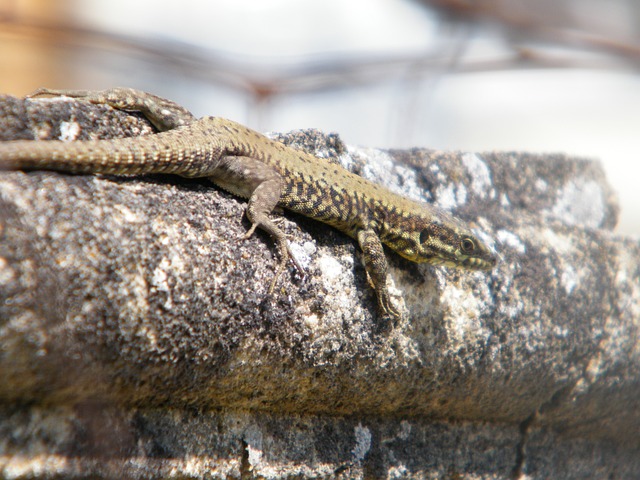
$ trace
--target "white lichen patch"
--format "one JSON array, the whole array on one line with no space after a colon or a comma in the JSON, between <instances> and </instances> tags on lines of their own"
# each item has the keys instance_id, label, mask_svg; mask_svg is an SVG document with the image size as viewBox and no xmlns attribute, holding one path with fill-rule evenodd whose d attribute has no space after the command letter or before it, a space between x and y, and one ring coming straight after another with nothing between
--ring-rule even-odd
<instances>
[{"instance_id":1,"label":"white lichen patch","mask_svg":"<svg viewBox=\"0 0 640 480\"><path fill-rule=\"evenodd\" d=\"M470 188L474 194L481 198L495 198L495 191L492 187L491 177L489 168L486 162L478 155L474 153L466 153L462 155L462 162L471 176L471 183Z\"/></svg>"},{"instance_id":2,"label":"white lichen patch","mask_svg":"<svg viewBox=\"0 0 640 480\"><path fill-rule=\"evenodd\" d=\"M24 211L33 211L33 198L22 194L22 189L14 182L9 178L7 178L10 174L4 172L0 177L0 195L4 199L6 199L11 202L18 209ZM20 172L12 173L10 175L25 175L24 173ZM7 181L3 181L3 176L4 178Z\"/></svg>"},{"instance_id":3,"label":"white lichen patch","mask_svg":"<svg viewBox=\"0 0 640 480\"><path fill-rule=\"evenodd\" d=\"M366 161L361 172L361 176L373 182L384 186L390 190L398 194L417 201L426 201L424 191L418 184L415 171L397 163L389 154L381 150L373 148L355 147L348 147L348 150L351 155L365 157Z\"/></svg>"},{"instance_id":4,"label":"white lichen patch","mask_svg":"<svg viewBox=\"0 0 640 480\"><path fill-rule=\"evenodd\" d=\"M412 427L411 423L405 420L402 420L400 424L401 428L399 434L398 432L397 438L398 438L404 441L408 440L411 433Z\"/></svg>"},{"instance_id":5,"label":"white lichen patch","mask_svg":"<svg viewBox=\"0 0 640 480\"><path fill-rule=\"evenodd\" d=\"M122 220L128 223L140 223L144 221L144 220L141 216L130 209L126 205L118 204L113 206L115 211L117 211L121 216Z\"/></svg>"},{"instance_id":6,"label":"white lichen patch","mask_svg":"<svg viewBox=\"0 0 640 480\"><path fill-rule=\"evenodd\" d=\"M347 170L351 171L353 167L354 163L353 157L347 152L342 154L338 156L337 160L340 165Z\"/></svg>"},{"instance_id":7,"label":"white lichen patch","mask_svg":"<svg viewBox=\"0 0 640 480\"><path fill-rule=\"evenodd\" d=\"M156 329L151 325L145 325L149 320L149 286L145 277L145 273L141 267L125 272L121 272L122 284L126 286L126 290L127 294L122 309L123 312L127 312L127 321L119 323L122 332L129 335L137 337L146 337L153 341L148 332ZM117 293L122 296L122 291Z\"/></svg>"},{"instance_id":8,"label":"white lichen patch","mask_svg":"<svg viewBox=\"0 0 640 480\"><path fill-rule=\"evenodd\" d=\"M455 347L471 342L479 337L484 338L488 337L491 333L482 325L481 318L485 312L490 296L490 292L478 293L474 294L468 286L455 284L447 279L447 274L439 270L435 274L441 289L440 300L443 309L446 313L445 320L449 326L450 340Z\"/></svg>"},{"instance_id":9,"label":"white lichen patch","mask_svg":"<svg viewBox=\"0 0 640 480\"><path fill-rule=\"evenodd\" d=\"M573 255L576 249L571 237L567 235L561 235L548 228L546 228L537 234L540 238L540 243L549 247L555 251L560 257L567 257ZM535 232L531 231L533 239L535 236Z\"/></svg>"},{"instance_id":10,"label":"white lichen patch","mask_svg":"<svg viewBox=\"0 0 640 480\"><path fill-rule=\"evenodd\" d=\"M498 309L498 313L509 318L513 319L519 316L519 315L524 309L524 303L522 300L512 301L513 302L507 303L503 302L499 304Z\"/></svg>"},{"instance_id":11,"label":"white lichen patch","mask_svg":"<svg viewBox=\"0 0 640 480\"><path fill-rule=\"evenodd\" d=\"M81 128L78 122L68 122L64 121L60 123L60 131L59 140L67 142L73 141L77 139L81 131Z\"/></svg>"},{"instance_id":12,"label":"white lichen patch","mask_svg":"<svg viewBox=\"0 0 640 480\"><path fill-rule=\"evenodd\" d=\"M534 185L535 189L539 192L544 192L546 191L548 187L548 183L543 179L539 178L535 180Z\"/></svg>"},{"instance_id":13,"label":"white lichen patch","mask_svg":"<svg viewBox=\"0 0 640 480\"><path fill-rule=\"evenodd\" d=\"M248 454L248 461L252 470L256 470L262 465L263 449L263 434L259 427L255 425L251 425L245 432L244 437L247 446L246 447Z\"/></svg>"},{"instance_id":14,"label":"white lichen patch","mask_svg":"<svg viewBox=\"0 0 640 480\"><path fill-rule=\"evenodd\" d=\"M410 471L403 463L398 463L398 464L390 467L387 474L387 479L391 480L411 478Z\"/></svg>"},{"instance_id":15,"label":"white lichen patch","mask_svg":"<svg viewBox=\"0 0 640 480\"><path fill-rule=\"evenodd\" d=\"M16 277L16 273L14 269L10 266L6 259L0 256L0 286L5 286L9 285L14 282Z\"/></svg>"},{"instance_id":16,"label":"white lichen patch","mask_svg":"<svg viewBox=\"0 0 640 480\"><path fill-rule=\"evenodd\" d=\"M59 475L65 476L70 469L69 466L70 462L69 458L63 455L51 454L35 453L28 456L22 455L4 455L0 456L0 464L2 468L1 472L4 478L8 479L29 478L39 478L55 477Z\"/></svg>"},{"instance_id":17,"label":"white lichen patch","mask_svg":"<svg viewBox=\"0 0 640 480\"><path fill-rule=\"evenodd\" d=\"M503 246L511 249L518 253L523 254L526 252L526 246L518 236L512 232L504 229L496 231L496 237L499 243Z\"/></svg>"},{"instance_id":18,"label":"white lichen patch","mask_svg":"<svg viewBox=\"0 0 640 480\"><path fill-rule=\"evenodd\" d=\"M290 246L291 252L295 259L302 268L306 270L310 265L312 261L313 255L316 253L317 249L313 242L308 241L300 244L294 242L290 242Z\"/></svg>"},{"instance_id":19,"label":"white lichen patch","mask_svg":"<svg viewBox=\"0 0 640 480\"><path fill-rule=\"evenodd\" d=\"M170 268L170 264L169 260L165 256L161 261L156 267L153 272L151 279L151 285L160 291L168 292L170 291L170 287L168 283L168 279L169 277L167 272Z\"/></svg>"},{"instance_id":20,"label":"white lichen patch","mask_svg":"<svg viewBox=\"0 0 640 480\"><path fill-rule=\"evenodd\" d=\"M343 256L338 259L328 254L324 253L317 258L317 264L320 270L320 277L327 295L326 302L332 306L331 311L338 313L353 313L354 305L359 303L354 286L353 269L353 264L354 260L352 256ZM336 320L343 315L339 315L334 319Z\"/></svg>"},{"instance_id":21,"label":"white lichen patch","mask_svg":"<svg viewBox=\"0 0 640 480\"><path fill-rule=\"evenodd\" d=\"M160 243L172 249L164 256L156 266L153 271L150 282L152 287L159 292L163 292L166 296L164 303L164 307L169 310L173 308L174 304L173 298L172 279L175 279L183 275L187 275L185 262L183 258L184 254L178 249L180 244L179 242L169 243L170 237L164 236L160 238Z\"/></svg>"},{"instance_id":22,"label":"white lichen patch","mask_svg":"<svg viewBox=\"0 0 640 480\"><path fill-rule=\"evenodd\" d=\"M40 320L33 311L25 311L12 317L0 324L0 338L3 349L6 352L16 348L16 340L21 343L26 340L32 346L37 346L36 353L37 356L44 356L47 352L47 340L48 336L44 327L40 327Z\"/></svg>"},{"instance_id":23,"label":"white lichen patch","mask_svg":"<svg viewBox=\"0 0 640 480\"><path fill-rule=\"evenodd\" d=\"M602 223L606 214L606 202L602 189L596 181L577 178L570 181L558 192L556 202L550 209L544 213L553 218L559 220L568 225L584 226L590 228L598 228Z\"/></svg>"},{"instance_id":24,"label":"white lichen patch","mask_svg":"<svg viewBox=\"0 0 640 480\"><path fill-rule=\"evenodd\" d=\"M312 330L316 329L319 325L320 319L317 314L313 313L312 313L305 316L304 320L306 327Z\"/></svg>"},{"instance_id":25,"label":"white lichen patch","mask_svg":"<svg viewBox=\"0 0 640 480\"><path fill-rule=\"evenodd\" d=\"M359 423L354 429L355 441L356 441L355 445L351 451L353 458L353 463L358 463L362 462L369 451L371 447L372 437L370 430L366 427Z\"/></svg>"},{"instance_id":26,"label":"white lichen patch","mask_svg":"<svg viewBox=\"0 0 640 480\"><path fill-rule=\"evenodd\" d=\"M467 199L467 188L462 184L447 183L440 185L436 188L434 204L440 208L447 210L452 210L466 203Z\"/></svg>"},{"instance_id":27,"label":"white lichen patch","mask_svg":"<svg viewBox=\"0 0 640 480\"><path fill-rule=\"evenodd\" d=\"M565 291L566 295L570 295L578 283L578 274L574 268L570 265L565 265L560 275L560 282Z\"/></svg>"},{"instance_id":28,"label":"white lichen patch","mask_svg":"<svg viewBox=\"0 0 640 480\"><path fill-rule=\"evenodd\" d=\"M321 255L318 259L318 265L320 269L322 274L322 278L328 281L327 287L332 287L339 278L346 273L343 267L340 262L333 257L326 255Z\"/></svg>"},{"instance_id":29,"label":"white lichen patch","mask_svg":"<svg viewBox=\"0 0 640 480\"><path fill-rule=\"evenodd\" d=\"M566 295L570 295L576 286L580 285L584 278L584 276L589 274L589 270L582 268L575 269L576 260L579 256L578 246L573 243L571 236L559 234L550 229L543 229L538 235L541 239L539 243L545 245L557 255L558 259L556 263L555 270L560 284L563 288Z\"/></svg>"},{"instance_id":30,"label":"white lichen patch","mask_svg":"<svg viewBox=\"0 0 640 480\"><path fill-rule=\"evenodd\" d=\"M522 324L517 330L517 334L521 340L517 343L523 346L527 352L532 353L547 348L544 329L542 323L534 318L533 318L526 324Z\"/></svg>"},{"instance_id":31,"label":"white lichen patch","mask_svg":"<svg viewBox=\"0 0 640 480\"><path fill-rule=\"evenodd\" d=\"M174 230L166 230L165 234L159 234L157 241L162 245L171 248L166 256L161 261L157 268L163 268L168 275L178 276L187 273L182 251L178 250L182 244L179 240L180 238L180 234Z\"/></svg>"},{"instance_id":32,"label":"white lichen patch","mask_svg":"<svg viewBox=\"0 0 640 480\"><path fill-rule=\"evenodd\" d=\"M555 336L562 339L567 338L570 332L571 331L567 328L563 327L559 325L555 325L552 327L552 331Z\"/></svg>"}]
</instances>

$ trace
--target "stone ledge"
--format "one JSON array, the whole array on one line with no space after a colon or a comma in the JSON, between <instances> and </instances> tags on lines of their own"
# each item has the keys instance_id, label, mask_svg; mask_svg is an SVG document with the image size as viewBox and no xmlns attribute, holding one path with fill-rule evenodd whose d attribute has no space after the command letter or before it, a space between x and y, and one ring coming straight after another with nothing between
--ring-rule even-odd
<instances>
[{"instance_id":1,"label":"stone ledge","mask_svg":"<svg viewBox=\"0 0 640 480\"><path fill-rule=\"evenodd\" d=\"M261 234L243 242L239 240L248 226L242 218L243 202L220 192L205 182L165 177L125 178L65 175L46 172L4 172L0 177L0 297L0 385L0 401L13 413L16 405L58 405L62 408L95 403L118 406L119 414L131 419L136 411L184 412L220 410L224 419L248 411L307 421L315 427L327 421L346 422L344 444L351 445L355 425L364 418L400 432L403 420L434 434L428 421L453 420L442 432L481 426L503 431L510 445L495 478L507 471L535 472L527 452L575 452L576 441L631 472L640 471L634 452L639 448L640 407L638 325L640 306L640 244L613 234L618 205L597 162L564 157L511 153L474 154L423 150L393 151L346 147L335 137L304 131L279 137L411 196L419 196L449 208L494 239L502 260L491 274L461 272L416 265L390 254L391 271L398 302L405 302L408 318L394 326L380 325L356 247L349 238L319 223L287 213L284 228L309 274L304 281L285 275L273 301L265 301L265 293L276 264L271 240ZM72 100L23 100L0 98L0 137L11 138L54 138L62 134L88 139L152 132L141 118ZM395 469L381 435L374 435L361 467ZM428 472L427 461L443 469L453 454L444 447L433 458L407 466L407 473ZM0 443L4 471L27 451ZM536 471L561 472L562 454L546 463L542 453ZM59 455L79 455L77 442L69 442ZM33 427L36 411L26 409L20 418ZM239 466L249 447L233 451ZM463 441L456 448L475 448Z\"/></svg>"}]
</instances>

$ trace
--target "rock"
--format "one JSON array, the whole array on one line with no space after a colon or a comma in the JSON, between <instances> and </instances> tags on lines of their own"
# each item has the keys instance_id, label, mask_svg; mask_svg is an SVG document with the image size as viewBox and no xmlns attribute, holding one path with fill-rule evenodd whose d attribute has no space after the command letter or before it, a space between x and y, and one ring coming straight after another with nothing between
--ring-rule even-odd
<instances>
[{"instance_id":1,"label":"rock","mask_svg":"<svg viewBox=\"0 0 640 480\"><path fill-rule=\"evenodd\" d=\"M640 343L640 242L614 234L618 206L598 162L557 155L441 152L423 149L395 151L348 147L337 136L305 131L275 136L404 194L450 209L493 243L501 258L494 272L475 273L416 265L389 253L393 299L407 311L404 319L393 325L379 319L356 244L345 235L310 219L285 212L283 226L308 276L283 275L273 299L265 295L278 261L271 238L261 232L243 241L247 227L243 201L218 190L206 181L166 177L73 176L50 172L2 172L0 187L0 475L8 478L64 476L119 478L331 477L448 478L603 478L640 476ZM66 99L17 99L0 97L0 139L103 138L151 134L153 128L138 116Z\"/></svg>"}]
</instances>

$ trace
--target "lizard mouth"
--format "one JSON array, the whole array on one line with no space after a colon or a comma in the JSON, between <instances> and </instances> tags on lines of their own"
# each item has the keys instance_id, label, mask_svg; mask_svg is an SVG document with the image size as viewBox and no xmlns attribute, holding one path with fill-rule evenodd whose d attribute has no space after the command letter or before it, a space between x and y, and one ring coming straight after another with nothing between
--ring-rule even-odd
<instances>
[{"instance_id":1,"label":"lizard mouth","mask_svg":"<svg viewBox=\"0 0 640 480\"><path fill-rule=\"evenodd\" d=\"M471 270L491 270L496 264L496 258L488 254L486 256L480 257L469 257L462 259L435 257L431 258L426 262L435 266L442 266L452 268L461 268Z\"/></svg>"},{"instance_id":2,"label":"lizard mouth","mask_svg":"<svg viewBox=\"0 0 640 480\"><path fill-rule=\"evenodd\" d=\"M474 270L488 270L494 267L496 263L496 259L490 255L486 257L469 257L464 260L461 264L462 267Z\"/></svg>"}]
</instances>

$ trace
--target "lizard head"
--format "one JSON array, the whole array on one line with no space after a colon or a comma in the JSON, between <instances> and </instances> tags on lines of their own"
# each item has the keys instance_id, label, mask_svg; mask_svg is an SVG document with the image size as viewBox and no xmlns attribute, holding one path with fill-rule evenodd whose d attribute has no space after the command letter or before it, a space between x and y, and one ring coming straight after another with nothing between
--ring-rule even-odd
<instances>
[{"instance_id":1,"label":"lizard head","mask_svg":"<svg viewBox=\"0 0 640 480\"><path fill-rule=\"evenodd\" d=\"M436 214L431 213L425 217L418 215L407 218L404 228L398 229L392 228L388 240L384 242L402 256L414 262L476 270L488 270L494 267L496 263L495 253L490 249L459 220L441 211Z\"/></svg>"}]
</instances>

